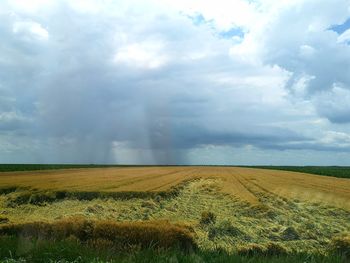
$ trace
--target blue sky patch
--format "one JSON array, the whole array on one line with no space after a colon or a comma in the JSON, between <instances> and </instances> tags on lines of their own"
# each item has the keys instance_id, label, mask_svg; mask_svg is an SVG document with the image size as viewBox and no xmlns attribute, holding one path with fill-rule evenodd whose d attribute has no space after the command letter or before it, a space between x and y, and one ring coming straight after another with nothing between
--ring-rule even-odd
<instances>
[{"instance_id":1,"label":"blue sky patch","mask_svg":"<svg viewBox=\"0 0 350 263\"><path fill-rule=\"evenodd\" d=\"M237 36L235 37L243 38L244 36L244 31L239 27L234 27L226 31L222 31L218 33L219 36L226 39L232 39L230 38ZM201 25L206 24L213 29L214 29L213 21L211 20L206 20L204 16L202 14L198 13L196 15L188 16L187 17L191 19L193 24L197 26Z\"/></svg>"},{"instance_id":2,"label":"blue sky patch","mask_svg":"<svg viewBox=\"0 0 350 263\"><path fill-rule=\"evenodd\" d=\"M244 36L244 33L242 29L238 27L234 27L227 31L220 32L220 34L219 34L221 37L229 39L233 37L237 36L241 38L245 37Z\"/></svg>"},{"instance_id":3,"label":"blue sky patch","mask_svg":"<svg viewBox=\"0 0 350 263\"><path fill-rule=\"evenodd\" d=\"M338 33L339 34L341 34L347 30L350 29L350 18L348 18L343 24L339 25L335 25L329 28L332 30Z\"/></svg>"},{"instance_id":4,"label":"blue sky patch","mask_svg":"<svg viewBox=\"0 0 350 263\"><path fill-rule=\"evenodd\" d=\"M193 24L198 25L205 24L206 22L206 21L203 15L201 14L197 14L193 16L187 16L192 20Z\"/></svg>"}]
</instances>

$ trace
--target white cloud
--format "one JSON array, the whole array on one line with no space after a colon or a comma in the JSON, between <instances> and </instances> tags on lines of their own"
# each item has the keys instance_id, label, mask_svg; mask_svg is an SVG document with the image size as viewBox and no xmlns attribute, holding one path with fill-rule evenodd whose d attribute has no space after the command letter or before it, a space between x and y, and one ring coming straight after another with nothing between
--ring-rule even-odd
<instances>
[{"instance_id":1,"label":"white cloud","mask_svg":"<svg viewBox=\"0 0 350 263\"><path fill-rule=\"evenodd\" d=\"M5 122L15 120L21 119L23 118L19 116L18 113L14 112L1 112L0 115L0 122Z\"/></svg>"},{"instance_id":2,"label":"white cloud","mask_svg":"<svg viewBox=\"0 0 350 263\"><path fill-rule=\"evenodd\" d=\"M167 57L164 53L163 49L164 45L161 41L143 41L145 42L127 44L119 48L114 57L114 62L119 63L125 63L126 65L154 69L158 68L164 65L167 61Z\"/></svg>"},{"instance_id":3,"label":"white cloud","mask_svg":"<svg viewBox=\"0 0 350 263\"><path fill-rule=\"evenodd\" d=\"M51 0L4 0L4 4L8 4L10 6L12 11L17 12L28 14L35 14L43 10L47 10L47 9L52 7L53 6L57 3L57 1Z\"/></svg>"},{"instance_id":4,"label":"white cloud","mask_svg":"<svg viewBox=\"0 0 350 263\"><path fill-rule=\"evenodd\" d=\"M350 29L347 30L340 35L338 37L338 42L341 43L349 44L350 42Z\"/></svg>"},{"instance_id":5,"label":"white cloud","mask_svg":"<svg viewBox=\"0 0 350 263\"><path fill-rule=\"evenodd\" d=\"M311 58L316 52L315 48L312 47L308 45L303 45L301 46L300 47L300 56L306 58Z\"/></svg>"},{"instance_id":6,"label":"white cloud","mask_svg":"<svg viewBox=\"0 0 350 263\"><path fill-rule=\"evenodd\" d=\"M337 123L346 123L350 122L350 89L338 84L334 84L331 90L325 91L318 94L313 98L315 106L319 113L321 115L327 118L331 121Z\"/></svg>"},{"instance_id":7,"label":"white cloud","mask_svg":"<svg viewBox=\"0 0 350 263\"><path fill-rule=\"evenodd\" d=\"M17 34L21 34L27 37L45 41L49 39L49 34L47 30L40 24L36 22L30 21L18 21L20 22L15 22L13 25L13 33Z\"/></svg>"},{"instance_id":8,"label":"white cloud","mask_svg":"<svg viewBox=\"0 0 350 263\"><path fill-rule=\"evenodd\" d=\"M335 131L326 131L323 138L321 138L320 142L326 144L333 146L346 147L350 147L350 133L339 132Z\"/></svg>"},{"instance_id":9,"label":"white cloud","mask_svg":"<svg viewBox=\"0 0 350 263\"><path fill-rule=\"evenodd\" d=\"M215 28L221 31L226 31L234 27L249 27L257 23L259 18L258 13L253 3L249 3L248 1L240 0L226 1L228 0L208 1L182 0L176 1L159 1L165 3L171 7L176 9L185 14L190 15L195 15L200 14L208 21L212 21Z\"/></svg>"},{"instance_id":10,"label":"white cloud","mask_svg":"<svg viewBox=\"0 0 350 263\"><path fill-rule=\"evenodd\" d=\"M310 81L311 81L316 77L307 75L302 75L300 78L295 81L291 87L291 89L294 95L300 98L304 98L307 94L307 89Z\"/></svg>"}]
</instances>

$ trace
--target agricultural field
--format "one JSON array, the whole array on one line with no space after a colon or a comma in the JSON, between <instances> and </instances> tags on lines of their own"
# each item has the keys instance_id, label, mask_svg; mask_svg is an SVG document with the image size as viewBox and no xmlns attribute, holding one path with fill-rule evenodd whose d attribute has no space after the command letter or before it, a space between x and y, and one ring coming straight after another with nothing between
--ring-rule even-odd
<instances>
[{"instance_id":1,"label":"agricultural field","mask_svg":"<svg viewBox=\"0 0 350 263\"><path fill-rule=\"evenodd\" d=\"M128 256L122 257L125 262L133 261L150 262L156 252L164 259L173 258L182 262L220 261L243 262L346 262L350 256L350 179L340 178L296 172L240 167L231 167L169 166L165 167L105 167L30 171L0 172L0 235L0 247L7 245L6 249L0 249L0 258L25 258L31 253L49 253L43 248L39 249L36 240L49 239L46 243L55 242L49 246L53 258L61 243L56 242L68 242L73 252L65 258L71 260L88 246L108 249L104 256L98 254L90 256L112 260L115 255L111 251L126 251L120 247L120 243L139 248L133 259ZM17 244L21 241L27 249L9 252L8 244ZM148 255L143 257L144 248L155 247ZM174 245L183 252L176 253L172 252ZM278 257L283 257L285 261L278 261ZM186 256L181 253L192 253Z\"/></svg>"}]
</instances>

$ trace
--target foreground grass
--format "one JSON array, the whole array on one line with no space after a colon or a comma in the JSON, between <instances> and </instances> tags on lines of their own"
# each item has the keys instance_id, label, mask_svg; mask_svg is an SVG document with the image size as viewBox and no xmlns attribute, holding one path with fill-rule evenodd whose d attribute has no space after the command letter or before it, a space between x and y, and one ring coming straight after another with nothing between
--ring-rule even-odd
<instances>
[{"instance_id":1,"label":"foreground grass","mask_svg":"<svg viewBox=\"0 0 350 263\"><path fill-rule=\"evenodd\" d=\"M94 262L98 263L107 262L168 262L182 262L187 263L210 262L261 263L275 263L279 262L298 263L302 262L307 263L345 263L346 258L338 254L324 255L300 254L272 256L264 256L259 254L248 256L241 256L237 254L231 254L221 251L195 251L186 253L178 249L165 250L147 249L137 249L130 251L118 251L106 248L94 248L80 243L73 240L55 241L26 240L11 236L0 237L0 262Z\"/></svg>"}]
</instances>

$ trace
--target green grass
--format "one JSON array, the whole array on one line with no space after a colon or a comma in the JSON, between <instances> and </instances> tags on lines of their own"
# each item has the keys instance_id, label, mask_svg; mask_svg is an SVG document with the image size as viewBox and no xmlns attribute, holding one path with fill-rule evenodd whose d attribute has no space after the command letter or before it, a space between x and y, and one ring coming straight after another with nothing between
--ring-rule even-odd
<instances>
[{"instance_id":1,"label":"green grass","mask_svg":"<svg viewBox=\"0 0 350 263\"><path fill-rule=\"evenodd\" d=\"M114 164L0 164L0 172L24 171L48 170L67 169L89 168L101 168L122 167L156 167L161 166L159 167L178 166L183 166L181 165L136 165ZM186 166L191 166L189 165L183 165Z\"/></svg>"},{"instance_id":2,"label":"green grass","mask_svg":"<svg viewBox=\"0 0 350 263\"><path fill-rule=\"evenodd\" d=\"M250 166L249 167L254 168L268 169L275 170L281 170L298 172L314 174L319 175L336 177L343 178L350 178L350 167L348 166ZM249 166L243 166L243 167L247 167Z\"/></svg>"},{"instance_id":3,"label":"green grass","mask_svg":"<svg viewBox=\"0 0 350 263\"><path fill-rule=\"evenodd\" d=\"M22 171L24 171L46 170L67 169L82 168L97 168L118 167L126 167L126 165L111 165L91 164L0 164L0 172Z\"/></svg>"},{"instance_id":4,"label":"green grass","mask_svg":"<svg viewBox=\"0 0 350 263\"><path fill-rule=\"evenodd\" d=\"M236 254L231 254L221 251L196 251L188 253L175 249L170 250L138 249L126 252L108 249L94 249L87 245L82 244L73 240L53 241L32 240L20 238L12 236L2 236L0 239L0 262L25 262L24 260L31 262L93 262L97 263L108 262L148 262L182 262L186 263L209 262L220 262L224 263L228 262L243 263L275 263L279 262L298 263L302 262L309 263L343 263L345 262L340 255L333 254L329 255L300 254L277 256L263 256L259 255L245 256L240 256Z\"/></svg>"}]
</instances>

